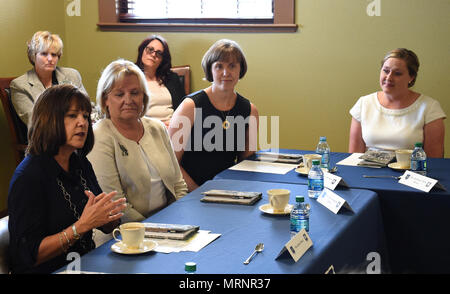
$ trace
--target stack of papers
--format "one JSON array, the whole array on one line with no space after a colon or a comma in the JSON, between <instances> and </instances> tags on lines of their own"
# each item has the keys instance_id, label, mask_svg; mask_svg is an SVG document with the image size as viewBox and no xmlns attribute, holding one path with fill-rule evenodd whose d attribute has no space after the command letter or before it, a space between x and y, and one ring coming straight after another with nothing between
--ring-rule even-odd
<instances>
[{"instance_id":1,"label":"stack of papers","mask_svg":"<svg viewBox=\"0 0 450 294\"><path fill-rule=\"evenodd\" d=\"M364 160L358 163L359 166L376 167L384 167L388 165L395 157L395 152L391 151L379 150L367 150L363 155L359 157L359 158Z\"/></svg>"},{"instance_id":2,"label":"stack of papers","mask_svg":"<svg viewBox=\"0 0 450 294\"><path fill-rule=\"evenodd\" d=\"M247 192L243 191L221 190L210 190L202 193L205 196L200 200L203 202L229 203L251 205L260 200L262 196L262 192Z\"/></svg>"},{"instance_id":3,"label":"stack of papers","mask_svg":"<svg viewBox=\"0 0 450 294\"><path fill-rule=\"evenodd\" d=\"M200 230L195 233L191 235L188 239L184 240L161 239L155 238L146 238L146 239L155 241L159 245L153 250L160 253L167 253L187 251L197 252L213 241L218 238L222 234L214 234L209 231Z\"/></svg>"},{"instance_id":4,"label":"stack of papers","mask_svg":"<svg viewBox=\"0 0 450 294\"><path fill-rule=\"evenodd\" d=\"M183 240L195 232L199 231L199 226L187 225L172 224L152 223L144 223L145 227L145 236L151 238L166 239Z\"/></svg>"},{"instance_id":5,"label":"stack of papers","mask_svg":"<svg viewBox=\"0 0 450 294\"><path fill-rule=\"evenodd\" d=\"M273 162L284 163L297 164L301 162L303 158L301 154L290 154L286 153L266 152L259 152L255 155L257 155L257 160L264 161Z\"/></svg>"}]
</instances>

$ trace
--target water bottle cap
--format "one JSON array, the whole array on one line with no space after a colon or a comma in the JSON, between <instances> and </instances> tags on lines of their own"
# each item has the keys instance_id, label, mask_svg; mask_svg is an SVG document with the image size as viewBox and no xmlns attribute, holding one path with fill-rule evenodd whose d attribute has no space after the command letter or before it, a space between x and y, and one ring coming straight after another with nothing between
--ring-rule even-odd
<instances>
[{"instance_id":1,"label":"water bottle cap","mask_svg":"<svg viewBox=\"0 0 450 294\"><path fill-rule=\"evenodd\" d=\"M196 271L196 263L194 262L186 262L185 265L185 271L192 272Z\"/></svg>"},{"instance_id":2,"label":"water bottle cap","mask_svg":"<svg viewBox=\"0 0 450 294\"><path fill-rule=\"evenodd\" d=\"M320 141L326 141L327 137L326 139L326 136L321 136L320 139Z\"/></svg>"},{"instance_id":3,"label":"water bottle cap","mask_svg":"<svg viewBox=\"0 0 450 294\"><path fill-rule=\"evenodd\" d=\"M297 195L296 198L296 202L304 202L304 196Z\"/></svg>"},{"instance_id":4,"label":"water bottle cap","mask_svg":"<svg viewBox=\"0 0 450 294\"><path fill-rule=\"evenodd\" d=\"M316 159L312 160L312 165L320 165L320 160Z\"/></svg>"},{"instance_id":5,"label":"water bottle cap","mask_svg":"<svg viewBox=\"0 0 450 294\"><path fill-rule=\"evenodd\" d=\"M415 142L415 147L423 147L423 143L421 142L417 142L416 144Z\"/></svg>"}]
</instances>

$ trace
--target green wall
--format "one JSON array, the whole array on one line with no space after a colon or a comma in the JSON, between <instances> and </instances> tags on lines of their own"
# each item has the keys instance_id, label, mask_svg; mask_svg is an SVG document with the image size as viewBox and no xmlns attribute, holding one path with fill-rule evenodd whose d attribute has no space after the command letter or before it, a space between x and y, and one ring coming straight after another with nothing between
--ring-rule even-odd
<instances>
[{"instance_id":1,"label":"green wall","mask_svg":"<svg viewBox=\"0 0 450 294\"><path fill-rule=\"evenodd\" d=\"M26 52L26 43L36 31L43 30L48 30L59 35L64 40L66 39L65 34L65 14L64 1L58 0L1 0L0 21L0 43L2 44L0 50L0 77L9 77L21 75L31 68ZM7 193L10 179L15 167L15 162L11 148L11 144L9 132L2 105L0 104L0 178L0 213L6 209ZM65 49L60 64L66 65L66 50Z\"/></svg>"},{"instance_id":2,"label":"green wall","mask_svg":"<svg viewBox=\"0 0 450 294\"><path fill-rule=\"evenodd\" d=\"M366 9L372 0L296 0L296 20L300 29L295 33L223 33L101 32L96 25L98 18L98 5L96 0L81 0L81 16L68 17L65 13L65 7L69 1L39 0L39 6L31 4L36 0L16 0L10 4L15 13L4 16L5 12L0 12L2 30L0 40L9 44L8 55L0 54L0 76L20 75L29 67L26 60L24 43L36 30L46 28L62 35L65 47L63 64L77 69L81 72L85 87L94 100L96 85L102 69L110 62L120 57L135 61L138 43L150 33L160 33L169 41L174 65L190 64L192 68L192 91L207 87L200 64L202 56L212 43L221 38L233 39L241 45L246 55L249 67L248 73L238 85L238 91L253 102L258 108L260 116L280 116L280 148L313 149L321 135L327 135L332 151L347 152L350 119L348 111L360 96L379 90L378 81L380 61L386 52L397 47L405 47L413 50L418 54L421 64L417 81L414 90L424 93L438 100L446 113L450 116L450 103L447 98L450 91L450 0L381 0L381 16L368 17ZM1 156L6 156L0 169L0 199L6 198L8 178L15 165L11 162L8 142L4 140L0 145ZM2 113L0 113L0 130L3 135L7 131ZM446 157L450 155L450 140L448 134L445 141ZM449 131L449 120L445 120L446 127ZM22 22L30 17L32 22Z\"/></svg>"}]
</instances>

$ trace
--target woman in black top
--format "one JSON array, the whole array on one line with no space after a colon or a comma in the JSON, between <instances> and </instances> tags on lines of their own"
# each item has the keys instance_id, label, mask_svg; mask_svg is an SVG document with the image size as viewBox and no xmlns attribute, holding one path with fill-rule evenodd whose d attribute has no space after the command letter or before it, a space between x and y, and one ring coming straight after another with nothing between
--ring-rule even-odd
<instances>
[{"instance_id":1,"label":"woman in black top","mask_svg":"<svg viewBox=\"0 0 450 294\"><path fill-rule=\"evenodd\" d=\"M245 74L247 70L247 65L245 57L239 45L234 41L223 39L213 44L205 54L202 60L202 65L206 80L212 82L211 86L188 96L174 113L169 129L169 133L171 137L173 146L189 191L193 190L206 181L211 179L218 173L254 153L257 147L258 112L256 107L251 102L234 91L237 83Z\"/></svg>"},{"instance_id":2,"label":"woman in black top","mask_svg":"<svg viewBox=\"0 0 450 294\"><path fill-rule=\"evenodd\" d=\"M178 107L187 93L185 93L184 86L180 81L179 76L175 73L171 71L171 56L167 41L161 36L157 35L153 35L143 41L138 48L138 56L135 64L144 72L151 95L150 100L149 108L146 115L160 119L168 126L174 110Z\"/></svg>"},{"instance_id":3,"label":"woman in black top","mask_svg":"<svg viewBox=\"0 0 450 294\"><path fill-rule=\"evenodd\" d=\"M92 238L92 229L98 227L108 233L119 224L125 204L124 198L115 201L111 199L117 192L102 193L90 163L85 157L93 147L94 139L90 118L91 106L89 98L76 87L69 85L53 86L44 91L34 106L28 135L29 141L26 157L16 169L11 181L8 196L9 229L10 235L10 265L13 273L51 273L67 263L66 254L73 251L81 255L96 247Z\"/></svg>"}]
</instances>

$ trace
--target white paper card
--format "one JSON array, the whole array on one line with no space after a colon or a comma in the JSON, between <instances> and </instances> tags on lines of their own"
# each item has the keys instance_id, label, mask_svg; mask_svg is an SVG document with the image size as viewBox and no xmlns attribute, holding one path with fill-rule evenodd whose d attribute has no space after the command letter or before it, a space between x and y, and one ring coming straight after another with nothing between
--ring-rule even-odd
<instances>
[{"instance_id":1,"label":"white paper card","mask_svg":"<svg viewBox=\"0 0 450 294\"><path fill-rule=\"evenodd\" d=\"M347 183L340 177L332 174L328 172L324 172L324 186L329 189L332 190L334 190L339 184L343 186L348 187Z\"/></svg>"},{"instance_id":2,"label":"white paper card","mask_svg":"<svg viewBox=\"0 0 450 294\"><path fill-rule=\"evenodd\" d=\"M285 174L299 165L295 164L288 164L269 162L259 161L245 160L229 168L231 170L245 171L256 172L268 173L281 174Z\"/></svg>"},{"instance_id":3,"label":"white paper card","mask_svg":"<svg viewBox=\"0 0 450 294\"><path fill-rule=\"evenodd\" d=\"M437 180L418 174L408 170L402 175L399 181L399 183L418 189L425 192L429 192L436 184L436 187L441 189L446 190Z\"/></svg>"},{"instance_id":4,"label":"white paper card","mask_svg":"<svg viewBox=\"0 0 450 294\"><path fill-rule=\"evenodd\" d=\"M166 239L150 238L146 237L146 240L152 240L158 243L158 246L153 250L161 253L168 253L186 251L198 252L204 247L222 235L220 234L214 234L209 231L204 230L200 230L194 234L186 240L178 240Z\"/></svg>"},{"instance_id":5,"label":"white paper card","mask_svg":"<svg viewBox=\"0 0 450 294\"><path fill-rule=\"evenodd\" d=\"M342 165L355 166L359 165L357 164L362 161L362 159L358 158L364 154L365 153L354 153L352 154L346 158L336 163L338 165Z\"/></svg>"},{"instance_id":6,"label":"white paper card","mask_svg":"<svg viewBox=\"0 0 450 294\"><path fill-rule=\"evenodd\" d=\"M332 191L328 189L325 188L319 196L318 195L317 202L318 202L327 208L334 213L337 214L342 207L344 207L348 209L353 212L354 212L346 200L341 197Z\"/></svg>"},{"instance_id":7,"label":"white paper card","mask_svg":"<svg viewBox=\"0 0 450 294\"><path fill-rule=\"evenodd\" d=\"M297 233L294 237L290 239L290 241L285 244L283 248L280 252L275 259L276 259L281 256L284 252L288 251L290 255L294 260L296 263L312 245L313 247L313 243L311 239L305 229L302 229L301 231Z\"/></svg>"}]
</instances>

